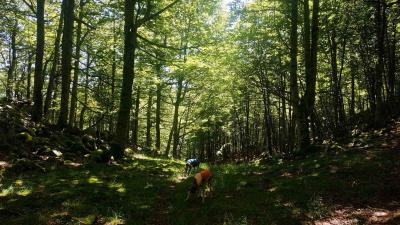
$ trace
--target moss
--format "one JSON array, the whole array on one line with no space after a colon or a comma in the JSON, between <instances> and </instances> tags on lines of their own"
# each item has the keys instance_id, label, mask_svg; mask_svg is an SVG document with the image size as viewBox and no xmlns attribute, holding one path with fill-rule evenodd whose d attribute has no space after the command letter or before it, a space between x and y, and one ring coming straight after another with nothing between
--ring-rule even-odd
<instances>
[{"instance_id":1,"label":"moss","mask_svg":"<svg viewBox=\"0 0 400 225\"><path fill-rule=\"evenodd\" d=\"M31 135L27 132L22 132L18 134L17 135L17 139L18 139L26 143L32 143L33 139L32 135Z\"/></svg>"},{"instance_id":2,"label":"moss","mask_svg":"<svg viewBox=\"0 0 400 225\"><path fill-rule=\"evenodd\" d=\"M112 143L111 146L110 150L111 154L114 158L115 160L119 160L123 158L124 154L124 147L117 143Z\"/></svg>"}]
</instances>

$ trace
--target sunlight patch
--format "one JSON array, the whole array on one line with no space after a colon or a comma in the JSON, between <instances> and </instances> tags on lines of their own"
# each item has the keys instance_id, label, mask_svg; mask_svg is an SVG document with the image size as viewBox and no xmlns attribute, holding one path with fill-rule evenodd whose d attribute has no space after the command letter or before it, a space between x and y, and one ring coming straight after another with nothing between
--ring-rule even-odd
<instances>
[{"instance_id":1,"label":"sunlight patch","mask_svg":"<svg viewBox=\"0 0 400 225\"><path fill-rule=\"evenodd\" d=\"M19 179L14 182L16 186L22 186L24 183L24 181Z\"/></svg>"},{"instance_id":2,"label":"sunlight patch","mask_svg":"<svg viewBox=\"0 0 400 225\"><path fill-rule=\"evenodd\" d=\"M17 191L17 195L22 196L26 196L32 193L32 189L30 188L24 187L26 188L20 189L22 190Z\"/></svg>"},{"instance_id":3,"label":"sunlight patch","mask_svg":"<svg viewBox=\"0 0 400 225\"><path fill-rule=\"evenodd\" d=\"M13 194L15 191L14 186L10 185L8 188L2 189L0 193L0 197L4 197L8 195Z\"/></svg>"},{"instance_id":4,"label":"sunlight patch","mask_svg":"<svg viewBox=\"0 0 400 225\"><path fill-rule=\"evenodd\" d=\"M124 185L125 184L119 183L113 182L115 183L112 183L108 184L108 187L114 189L118 192L121 193L125 193L126 191L126 189Z\"/></svg>"},{"instance_id":5,"label":"sunlight patch","mask_svg":"<svg viewBox=\"0 0 400 225\"><path fill-rule=\"evenodd\" d=\"M95 176L91 176L88 180L89 183L94 184L99 184L103 183L99 178Z\"/></svg>"}]
</instances>

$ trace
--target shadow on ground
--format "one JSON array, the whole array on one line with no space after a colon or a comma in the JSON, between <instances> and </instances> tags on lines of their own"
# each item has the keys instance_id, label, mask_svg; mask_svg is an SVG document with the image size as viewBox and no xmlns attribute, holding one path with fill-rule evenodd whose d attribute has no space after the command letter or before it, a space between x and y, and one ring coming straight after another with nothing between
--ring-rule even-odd
<instances>
[{"instance_id":1,"label":"shadow on ground","mask_svg":"<svg viewBox=\"0 0 400 225\"><path fill-rule=\"evenodd\" d=\"M76 167L62 167L47 173L27 173L15 178L7 177L1 182L0 203L0 220L4 224L110 224L145 224L152 215L152 210L155 206L160 191L175 183L174 177L182 167L179 163L171 161L146 159L142 158L119 165L110 166L99 164L92 164Z\"/></svg>"}]
</instances>

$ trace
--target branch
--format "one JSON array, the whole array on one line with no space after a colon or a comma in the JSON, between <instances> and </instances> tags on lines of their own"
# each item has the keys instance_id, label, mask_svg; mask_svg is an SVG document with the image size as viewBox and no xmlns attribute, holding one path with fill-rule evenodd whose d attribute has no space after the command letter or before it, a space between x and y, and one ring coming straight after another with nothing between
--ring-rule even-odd
<instances>
[{"instance_id":1,"label":"branch","mask_svg":"<svg viewBox=\"0 0 400 225\"><path fill-rule=\"evenodd\" d=\"M37 13L33 4L30 0L30 2L27 2L27 0L23 0L23 1L30 10L36 15L37 15Z\"/></svg>"},{"instance_id":2,"label":"branch","mask_svg":"<svg viewBox=\"0 0 400 225\"><path fill-rule=\"evenodd\" d=\"M157 17L167 10L172 7L180 1L181 0L175 0L175 1L171 3L159 11L153 14L151 14L141 19L137 22L137 27L139 27L143 25L145 23Z\"/></svg>"},{"instance_id":3,"label":"branch","mask_svg":"<svg viewBox=\"0 0 400 225\"><path fill-rule=\"evenodd\" d=\"M390 7L396 4L400 4L400 0L396 0L398 1L391 2L386 4L387 7Z\"/></svg>"},{"instance_id":4,"label":"branch","mask_svg":"<svg viewBox=\"0 0 400 225\"><path fill-rule=\"evenodd\" d=\"M88 23L83 20L80 19L76 17L74 17L74 20L78 22L80 22L89 28L94 30L95 28L95 27Z\"/></svg>"},{"instance_id":5,"label":"branch","mask_svg":"<svg viewBox=\"0 0 400 225\"><path fill-rule=\"evenodd\" d=\"M151 41L144 37L139 34L137 34L137 37L148 43L148 44L153 45L157 47L173 50L178 51L184 50L182 48L178 48L170 46L166 46L168 45L158 43Z\"/></svg>"},{"instance_id":6,"label":"branch","mask_svg":"<svg viewBox=\"0 0 400 225\"><path fill-rule=\"evenodd\" d=\"M170 61L163 58L161 58L149 52L143 48L139 48L141 51L153 58L159 61L166 62L173 62L175 61Z\"/></svg>"}]
</instances>

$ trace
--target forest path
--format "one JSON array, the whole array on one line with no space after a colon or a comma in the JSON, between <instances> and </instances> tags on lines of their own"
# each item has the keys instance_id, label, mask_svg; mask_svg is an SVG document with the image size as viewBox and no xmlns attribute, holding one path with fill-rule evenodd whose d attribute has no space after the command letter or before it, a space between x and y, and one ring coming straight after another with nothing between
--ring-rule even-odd
<instances>
[{"instance_id":1,"label":"forest path","mask_svg":"<svg viewBox=\"0 0 400 225\"><path fill-rule=\"evenodd\" d=\"M163 224L168 225L172 224L171 219L169 214L171 206L171 202L172 196L171 198L172 193L174 193L176 185L172 184L166 189L160 190L159 196L156 198L157 202L154 210L154 214L152 215L150 220L148 224L150 225L154 225Z\"/></svg>"},{"instance_id":2,"label":"forest path","mask_svg":"<svg viewBox=\"0 0 400 225\"><path fill-rule=\"evenodd\" d=\"M174 194L175 194L177 185L183 181L188 178L183 176L178 176L176 182L174 183L168 184L166 188L160 190L159 194L156 199L156 203L153 214L149 220L147 224L152 225L158 225L162 224L165 225L169 225L173 224L173 221L171 220L170 213L173 206L172 202Z\"/></svg>"}]
</instances>

